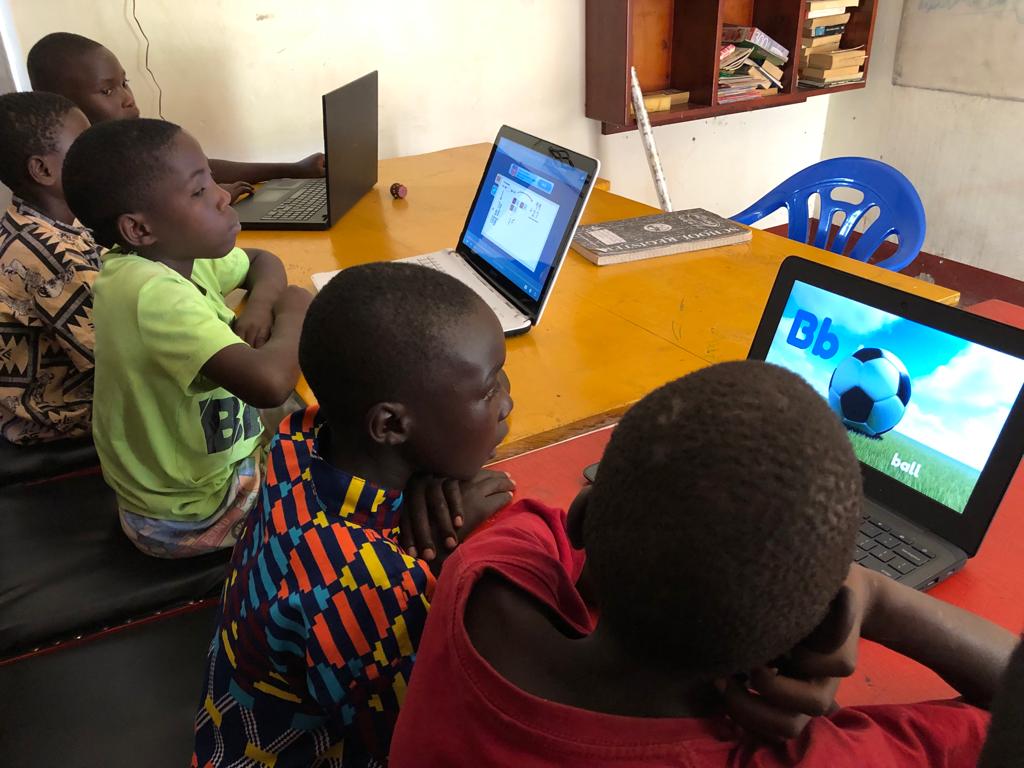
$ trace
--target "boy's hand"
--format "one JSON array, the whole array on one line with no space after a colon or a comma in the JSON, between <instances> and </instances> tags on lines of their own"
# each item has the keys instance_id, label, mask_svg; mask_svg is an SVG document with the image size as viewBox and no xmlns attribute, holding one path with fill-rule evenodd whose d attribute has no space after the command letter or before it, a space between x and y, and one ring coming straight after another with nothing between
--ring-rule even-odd
<instances>
[{"instance_id":1,"label":"boy's hand","mask_svg":"<svg viewBox=\"0 0 1024 768\"><path fill-rule=\"evenodd\" d=\"M317 178L325 176L325 155L321 151L310 155L300 160L294 164L296 169L295 178Z\"/></svg>"},{"instance_id":2,"label":"boy's hand","mask_svg":"<svg viewBox=\"0 0 1024 768\"><path fill-rule=\"evenodd\" d=\"M233 327L236 334L254 349L262 347L269 339L274 320L273 308L269 305L262 302L250 300L236 319Z\"/></svg>"},{"instance_id":3,"label":"boy's hand","mask_svg":"<svg viewBox=\"0 0 1024 768\"><path fill-rule=\"evenodd\" d=\"M452 550L481 523L511 501L514 484L507 474L490 470L481 470L472 480L463 481L420 475L411 479L407 487L400 517L399 545L412 556L431 561L440 554L444 557ZM443 543L443 548L439 551L436 541Z\"/></svg>"},{"instance_id":4,"label":"boy's hand","mask_svg":"<svg viewBox=\"0 0 1024 768\"><path fill-rule=\"evenodd\" d=\"M744 683L734 678L728 680L722 689L726 711L738 725L762 737L775 740L794 738L800 734L813 717L828 714L836 708L834 698L842 678L850 676L855 670L861 624L870 602L870 587L868 573L855 564L850 570L846 582L833 601L825 618L807 638L775 666L754 669Z\"/></svg>"},{"instance_id":5,"label":"boy's hand","mask_svg":"<svg viewBox=\"0 0 1024 768\"><path fill-rule=\"evenodd\" d=\"M255 188L252 184L242 181L222 184L219 185L229 193L230 197L230 203L233 204L239 201L242 197L254 194Z\"/></svg>"}]
</instances>

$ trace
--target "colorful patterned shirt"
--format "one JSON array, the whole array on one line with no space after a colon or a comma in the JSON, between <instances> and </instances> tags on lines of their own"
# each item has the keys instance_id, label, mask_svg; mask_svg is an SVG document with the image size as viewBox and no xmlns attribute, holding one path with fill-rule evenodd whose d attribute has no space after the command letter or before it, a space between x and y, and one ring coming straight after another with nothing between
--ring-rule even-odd
<instances>
[{"instance_id":1,"label":"colorful patterned shirt","mask_svg":"<svg viewBox=\"0 0 1024 768\"><path fill-rule=\"evenodd\" d=\"M15 196L0 220L0 427L4 438L11 442L23 444L87 435L90 431L94 356L93 296L92 287L100 267L101 249L78 221L71 225L52 220Z\"/></svg>"},{"instance_id":2,"label":"colorful patterned shirt","mask_svg":"<svg viewBox=\"0 0 1024 768\"><path fill-rule=\"evenodd\" d=\"M320 766L332 768L379 765L386 757L395 720L406 689L435 581L426 564L405 554L396 543L401 492L385 490L339 470L321 458L320 446L330 435L315 406L287 418L271 441L261 501L252 512L234 549L230 572L225 584L217 628L208 653L206 680L195 722L194 768L219 768L229 766Z\"/></svg>"}]
</instances>

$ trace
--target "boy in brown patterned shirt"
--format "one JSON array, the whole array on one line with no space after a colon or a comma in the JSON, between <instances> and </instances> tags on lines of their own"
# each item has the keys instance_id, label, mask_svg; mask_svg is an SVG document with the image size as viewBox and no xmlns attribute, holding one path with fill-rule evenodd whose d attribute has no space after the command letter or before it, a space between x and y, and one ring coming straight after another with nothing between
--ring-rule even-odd
<instances>
[{"instance_id":1,"label":"boy in brown patterned shirt","mask_svg":"<svg viewBox=\"0 0 1024 768\"><path fill-rule=\"evenodd\" d=\"M89 126L88 118L69 100L56 94L33 92L0 95L0 180L14 192L12 203L0 219L0 430L4 439L22 445L90 434L93 370L92 285L100 266L101 249L77 220L64 199L61 177L62 161L73 140Z\"/></svg>"}]
</instances>

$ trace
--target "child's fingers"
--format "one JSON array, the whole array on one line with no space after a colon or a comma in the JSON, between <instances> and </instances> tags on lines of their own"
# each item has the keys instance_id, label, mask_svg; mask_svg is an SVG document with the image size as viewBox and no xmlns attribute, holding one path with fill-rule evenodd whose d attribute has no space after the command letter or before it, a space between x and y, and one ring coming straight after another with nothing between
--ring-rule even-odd
<instances>
[{"instance_id":1,"label":"child's fingers","mask_svg":"<svg viewBox=\"0 0 1024 768\"><path fill-rule=\"evenodd\" d=\"M738 725L751 732L770 739L790 739L799 735L809 721L810 717L791 710L781 709L767 701L761 696L755 695L733 678L726 683L723 693L723 699L728 714Z\"/></svg>"},{"instance_id":2,"label":"child's fingers","mask_svg":"<svg viewBox=\"0 0 1024 768\"><path fill-rule=\"evenodd\" d=\"M411 553L416 552L424 559L429 561L434 558L436 551L430 525L430 515L424 489L414 489L410 495L408 516L413 542Z\"/></svg>"},{"instance_id":3,"label":"child's fingers","mask_svg":"<svg viewBox=\"0 0 1024 768\"><path fill-rule=\"evenodd\" d=\"M455 528L459 528L463 525L465 516L463 506L461 490L459 482L453 479L447 479L442 483L442 487L449 509L451 520Z\"/></svg>"},{"instance_id":4,"label":"child's fingers","mask_svg":"<svg viewBox=\"0 0 1024 768\"><path fill-rule=\"evenodd\" d=\"M426 489L429 518L436 527L440 539L448 549L454 549L458 543L444 491L440 482L430 482Z\"/></svg>"},{"instance_id":5,"label":"child's fingers","mask_svg":"<svg viewBox=\"0 0 1024 768\"><path fill-rule=\"evenodd\" d=\"M832 710L839 683L838 678L826 677L807 680L790 677L762 667L751 671L749 685L769 703L786 710L792 710L811 716L825 715Z\"/></svg>"}]
</instances>

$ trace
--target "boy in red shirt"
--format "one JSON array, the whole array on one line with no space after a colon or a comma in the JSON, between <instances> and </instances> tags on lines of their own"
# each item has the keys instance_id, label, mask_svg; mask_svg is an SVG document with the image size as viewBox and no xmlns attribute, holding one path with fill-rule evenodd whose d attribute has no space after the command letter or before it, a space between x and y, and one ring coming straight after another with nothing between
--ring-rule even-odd
<instances>
[{"instance_id":1,"label":"boy in red shirt","mask_svg":"<svg viewBox=\"0 0 1024 768\"><path fill-rule=\"evenodd\" d=\"M993 624L849 563L861 517L860 473L848 439L827 405L804 381L784 370L757 361L715 365L655 390L629 411L612 436L592 491L581 492L566 515L533 502L517 504L452 555L439 582L390 754L391 768L514 765L518 768L626 766L974 766L989 718L984 711L961 701L846 708L813 719L798 738L783 742L756 741L742 735L723 711L738 689L770 693L797 683L790 675L794 662L809 669L828 660L805 649L829 637L846 638L847 652L861 634L928 665L977 705L987 705L1017 638ZM573 547L586 550L586 567Z\"/></svg>"}]
</instances>

